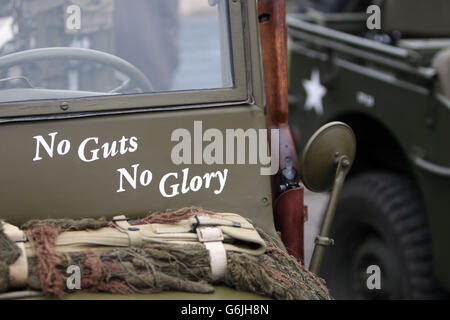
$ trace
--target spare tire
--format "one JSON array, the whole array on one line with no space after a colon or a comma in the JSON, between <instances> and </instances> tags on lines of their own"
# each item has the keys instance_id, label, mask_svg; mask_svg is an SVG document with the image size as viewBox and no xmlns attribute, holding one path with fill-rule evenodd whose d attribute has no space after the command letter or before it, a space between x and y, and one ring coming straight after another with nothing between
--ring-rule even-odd
<instances>
[{"instance_id":1,"label":"spare tire","mask_svg":"<svg viewBox=\"0 0 450 320\"><path fill-rule=\"evenodd\" d=\"M435 280L433 273L431 239L428 229L424 206L419 192L414 182L410 179L397 174L386 172L369 172L349 179L344 187L337 211L331 235L335 242L335 246L328 249L321 274L325 279L333 297L337 299L430 299L442 297L442 293ZM379 270L380 288L374 288L367 284L377 277L370 265Z\"/></svg>"}]
</instances>

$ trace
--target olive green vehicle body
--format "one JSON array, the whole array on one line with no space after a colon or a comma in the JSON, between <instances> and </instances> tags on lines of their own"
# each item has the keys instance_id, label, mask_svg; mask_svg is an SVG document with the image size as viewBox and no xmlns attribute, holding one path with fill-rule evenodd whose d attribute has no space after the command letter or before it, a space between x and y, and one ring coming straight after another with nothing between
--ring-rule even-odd
<instances>
[{"instance_id":1,"label":"olive green vehicle body","mask_svg":"<svg viewBox=\"0 0 450 320\"><path fill-rule=\"evenodd\" d=\"M352 35L366 26L366 14L332 14L317 20L317 25L311 17L294 14L288 17L288 32L290 40L290 124L296 135L299 153L303 149L309 137L321 126L331 121L342 121L351 126L357 137L358 149L351 175L375 169L390 170L406 174L414 178L421 191L427 214L432 241L435 274L441 286L450 292L450 149L447 144L450 133L450 100L437 89L439 80L435 70L428 66L421 65L418 58L422 53L424 58L427 53L425 49L416 51L397 48ZM311 78L313 70L319 70L321 83L327 91L323 98L323 114L305 108L307 94L302 82ZM362 95L370 99L357 99Z\"/></svg>"},{"instance_id":2,"label":"olive green vehicle body","mask_svg":"<svg viewBox=\"0 0 450 320\"><path fill-rule=\"evenodd\" d=\"M10 223L18 225L30 219L49 218L113 217L118 214L123 214L130 218L144 216L150 212L192 206L198 206L222 212L237 212L253 221L275 236L272 208L271 184L270 176L260 175L260 165L202 165L176 166L171 160L171 151L176 143L171 141L171 134L175 129L184 128L193 133L194 121L203 121L203 131L213 127L224 132L228 128L245 129L262 129L266 127L264 108L262 70L260 54L259 33L256 1L239 1L229 1L231 37L233 52L234 88L227 89L162 93L111 97L5 103L0 105L0 152L2 156L0 192L0 217ZM189 168L191 176L229 169L227 186L219 196L213 193L214 189L193 192L173 198L163 198L158 189L158 184L163 175L171 172L178 173L180 179L184 168ZM111 159L104 159L91 163L83 163L77 156L76 147L87 137L97 137L101 143L119 140L123 137L138 137L139 147L136 152ZM71 142L72 150L65 156L46 157L45 161L32 162L36 151L35 135L47 136L56 132L58 142L65 138ZM131 295L124 298L143 299L257 299L262 297L225 288L219 288L214 295L199 295L184 293L168 293L157 295ZM139 170L152 170L153 181L149 187L139 186L134 190L118 193L118 168L126 168L130 171L134 164L140 164ZM80 294L68 298L85 299L116 299L113 295Z\"/></svg>"}]
</instances>

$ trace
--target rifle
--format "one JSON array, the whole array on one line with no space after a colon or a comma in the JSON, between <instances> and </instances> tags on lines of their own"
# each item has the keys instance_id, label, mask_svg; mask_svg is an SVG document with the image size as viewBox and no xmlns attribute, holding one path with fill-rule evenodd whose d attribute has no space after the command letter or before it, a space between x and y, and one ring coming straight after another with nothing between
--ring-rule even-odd
<instances>
[{"instance_id":1,"label":"rifle","mask_svg":"<svg viewBox=\"0 0 450 320\"><path fill-rule=\"evenodd\" d=\"M258 5L263 64L266 100L266 120L268 129L278 129L280 142L279 169L277 174L272 177L272 191L275 225L288 252L299 260L304 260L304 247L303 240L305 213L304 200L304 190L299 184L298 171L298 159L295 140L288 122L288 86L287 53L286 4L285 0L259 0Z\"/></svg>"}]
</instances>

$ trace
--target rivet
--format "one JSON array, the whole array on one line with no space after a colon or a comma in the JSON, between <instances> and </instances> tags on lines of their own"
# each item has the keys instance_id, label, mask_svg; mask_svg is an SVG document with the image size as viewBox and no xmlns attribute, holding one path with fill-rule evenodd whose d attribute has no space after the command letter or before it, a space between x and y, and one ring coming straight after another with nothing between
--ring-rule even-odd
<instances>
[{"instance_id":1,"label":"rivet","mask_svg":"<svg viewBox=\"0 0 450 320\"><path fill-rule=\"evenodd\" d=\"M60 106L61 110L66 111L69 109L69 104L67 102L63 102Z\"/></svg>"}]
</instances>

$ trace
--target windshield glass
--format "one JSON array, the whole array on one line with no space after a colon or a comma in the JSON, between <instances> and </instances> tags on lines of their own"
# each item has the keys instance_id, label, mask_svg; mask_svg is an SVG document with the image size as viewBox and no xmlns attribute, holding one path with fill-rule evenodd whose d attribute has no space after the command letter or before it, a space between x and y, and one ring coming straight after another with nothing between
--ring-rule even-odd
<instances>
[{"instance_id":1,"label":"windshield glass","mask_svg":"<svg viewBox=\"0 0 450 320\"><path fill-rule=\"evenodd\" d=\"M232 68L227 4L225 0L31 0L0 0L0 103L16 101L73 98L99 96L227 88L233 87Z\"/></svg>"}]
</instances>

